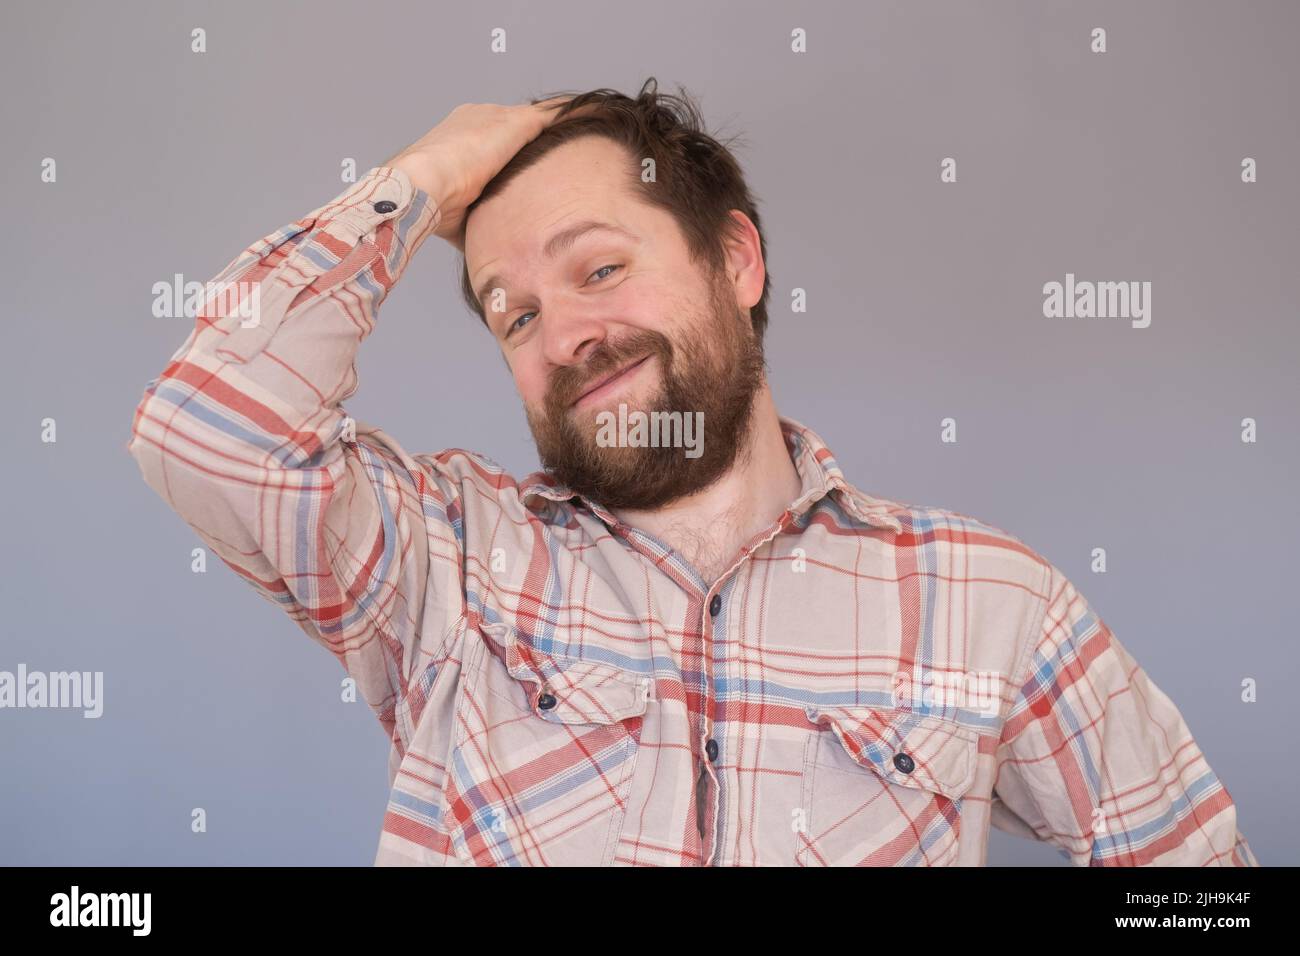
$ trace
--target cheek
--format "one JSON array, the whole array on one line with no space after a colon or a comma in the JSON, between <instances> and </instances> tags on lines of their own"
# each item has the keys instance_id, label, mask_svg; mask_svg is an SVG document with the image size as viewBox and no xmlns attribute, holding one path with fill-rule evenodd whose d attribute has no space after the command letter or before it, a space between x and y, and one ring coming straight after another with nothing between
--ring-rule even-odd
<instances>
[{"instance_id":1,"label":"cheek","mask_svg":"<svg viewBox=\"0 0 1300 956\"><path fill-rule=\"evenodd\" d=\"M525 404L534 408L541 408L545 398L547 382L545 376L537 365L530 363L526 357L521 355L517 357L512 370L517 391Z\"/></svg>"},{"instance_id":2,"label":"cheek","mask_svg":"<svg viewBox=\"0 0 1300 956\"><path fill-rule=\"evenodd\" d=\"M618 318L619 324L638 329L644 328L665 331L674 328L681 318L679 314L681 307L671 293L637 277L629 277L611 298L610 303Z\"/></svg>"}]
</instances>

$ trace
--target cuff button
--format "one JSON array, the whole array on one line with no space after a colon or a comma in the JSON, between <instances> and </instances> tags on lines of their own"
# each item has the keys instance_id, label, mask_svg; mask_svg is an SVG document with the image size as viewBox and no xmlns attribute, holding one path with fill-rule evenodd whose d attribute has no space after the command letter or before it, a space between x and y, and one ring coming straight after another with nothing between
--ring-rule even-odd
<instances>
[{"instance_id":1,"label":"cuff button","mask_svg":"<svg viewBox=\"0 0 1300 956\"><path fill-rule=\"evenodd\" d=\"M374 203L373 208L376 213L385 214L395 211L397 207L394 202L387 200L382 200Z\"/></svg>"}]
</instances>

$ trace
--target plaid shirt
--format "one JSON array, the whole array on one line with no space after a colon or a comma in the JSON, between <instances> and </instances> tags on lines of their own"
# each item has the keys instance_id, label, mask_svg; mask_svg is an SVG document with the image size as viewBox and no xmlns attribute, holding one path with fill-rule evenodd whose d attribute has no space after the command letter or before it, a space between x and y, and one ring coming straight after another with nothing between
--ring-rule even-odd
<instances>
[{"instance_id":1,"label":"plaid shirt","mask_svg":"<svg viewBox=\"0 0 1300 956\"><path fill-rule=\"evenodd\" d=\"M391 792L375 863L406 865L983 865L990 825L1052 843L1073 865L1259 865L1237 827L1235 805L1175 709L1060 570L1008 533L962 514L872 497L850 484L817 434L786 418L781 423L803 489L775 523L750 541L716 583L706 581L671 548L538 473L517 481L484 456L458 449L412 456L383 431L353 421L339 404L356 390L355 351L374 326L379 305L437 221L438 208L398 170L378 166L330 203L248 247L214 282L259 293L255 322L210 305L136 409L129 448L148 482L231 568L338 658L391 737Z\"/></svg>"}]
</instances>

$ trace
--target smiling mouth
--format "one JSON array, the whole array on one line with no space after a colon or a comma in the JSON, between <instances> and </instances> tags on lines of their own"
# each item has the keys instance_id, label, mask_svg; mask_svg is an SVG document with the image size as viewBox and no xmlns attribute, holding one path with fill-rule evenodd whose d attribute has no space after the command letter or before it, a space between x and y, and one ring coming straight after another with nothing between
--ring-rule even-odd
<instances>
[{"instance_id":1,"label":"smiling mouth","mask_svg":"<svg viewBox=\"0 0 1300 956\"><path fill-rule=\"evenodd\" d=\"M584 400L608 386L621 380L643 365L651 356L647 355L640 359L601 379L578 396L572 404L575 407Z\"/></svg>"}]
</instances>

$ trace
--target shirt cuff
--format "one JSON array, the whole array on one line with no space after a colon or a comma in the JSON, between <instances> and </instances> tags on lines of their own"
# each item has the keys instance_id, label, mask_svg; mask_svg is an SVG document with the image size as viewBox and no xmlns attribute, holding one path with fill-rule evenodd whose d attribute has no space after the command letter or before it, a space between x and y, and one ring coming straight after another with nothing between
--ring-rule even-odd
<instances>
[{"instance_id":1,"label":"shirt cuff","mask_svg":"<svg viewBox=\"0 0 1300 956\"><path fill-rule=\"evenodd\" d=\"M431 195L415 186L408 175L399 168L377 165L335 200L337 211L332 219L332 232L337 233L337 227L344 227L354 240L377 229L386 221L393 221L395 230L410 257L441 220L441 212Z\"/></svg>"}]
</instances>

